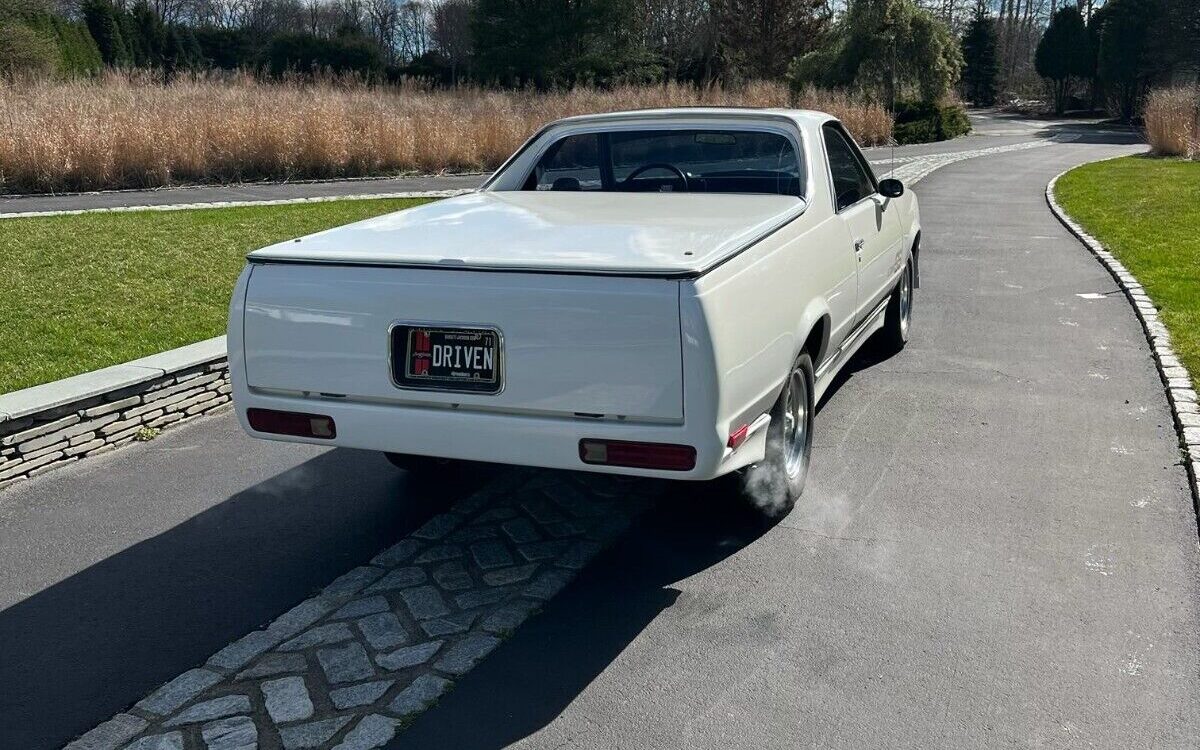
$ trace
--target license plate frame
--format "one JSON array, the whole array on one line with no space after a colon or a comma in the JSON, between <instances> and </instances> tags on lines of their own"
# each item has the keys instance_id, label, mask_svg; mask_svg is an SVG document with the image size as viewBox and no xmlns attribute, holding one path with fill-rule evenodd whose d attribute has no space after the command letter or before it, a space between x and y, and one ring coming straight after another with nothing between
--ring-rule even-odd
<instances>
[{"instance_id":1,"label":"license plate frame","mask_svg":"<svg viewBox=\"0 0 1200 750\"><path fill-rule=\"evenodd\" d=\"M497 395L504 390L504 348L503 335L497 327L485 324L396 321L389 327L388 338L390 375L394 386L401 389L486 395ZM433 347L457 347L448 352L444 348L437 351ZM489 352L491 368L482 365L488 364ZM434 357L442 357L435 364Z\"/></svg>"}]
</instances>

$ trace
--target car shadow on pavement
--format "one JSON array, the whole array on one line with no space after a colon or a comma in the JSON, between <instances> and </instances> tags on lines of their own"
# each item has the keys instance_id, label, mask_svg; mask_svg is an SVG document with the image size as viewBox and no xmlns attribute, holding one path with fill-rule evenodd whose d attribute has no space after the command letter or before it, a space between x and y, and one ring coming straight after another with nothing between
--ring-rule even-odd
<instances>
[{"instance_id":1,"label":"car shadow on pavement","mask_svg":"<svg viewBox=\"0 0 1200 750\"><path fill-rule=\"evenodd\" d=\"M672 584L694 575L736 554L773 528L778 520L768 519L750 505L730 497L728 484L679 482L666 484L663 495L629 532L590 563L577 579L456 685L455 689L400 733L388 749L443 748L486 750L506 747L532 735L550 723L664 611L674 605L680 593ZM870 343L852 358L833 381L817 411L856 373L892 357Z\"/></svg>"},{"instance_id":2,"label":"car shadow on pavement","mask_svg":"<svg viewBox=\"0 0 1200 750\"><path fill-rule=\"evenodd\" d=\"M455 689L398 735L389 748L501 748L527 737L551 722L662 612L673 605L681 592L672 585L732 556L775 526L746 504L733 501L721 484L681 482L668 484L662 497L637 521L631 530L600 555L558 596L456 685Z\"/></svg>"},{"instance_id":3,"label":"car shadow on pavement","mask_svg":"<svg viewBox=\"0 0 1200 750\"><path fill-rule=\"evenodd\" d=\"M454 477L433 485L412 482L374 453L336 448L229 496L157 536L140 541L0 611L0 748L54 749L127 707L163 682L200 663L229 642L265 624L357 564L361 564L479 485L486 477ZM169 490L162 481L130 478L134 492L141 488L143 502L156 502L154 494ZM123 472L153 471L132 458L120 467ZM83 491L104 492L94 484Z\"/></svg>"},{"instance_id":4,"label":"car shadow on pavement","mask_svg":"<svg viewBox=\"0 0 1200 750\"><path fill-rule=\"evenodd\" d=\"M1133 126L1110 120L1101 122L1075 123L1057 123L1043 131L1043 137L1053 138L1059 141L1084 145L1136 145L1145 143L1144 132Z\"/></svg>"},{"instance_id":5,"label":"car shadow on pavement","mask_svg":"<svg viewBox=\"0 0 1200 750\"><path fill-rule=\"evenodd\" d=\"M859 372L872 368L896 356L900 352L888 352L882 347L880 333L875 333L863 345L838 372L830 383L817 406L817 414L835 396L837 392Z\"/></svg>"}]
</instances>

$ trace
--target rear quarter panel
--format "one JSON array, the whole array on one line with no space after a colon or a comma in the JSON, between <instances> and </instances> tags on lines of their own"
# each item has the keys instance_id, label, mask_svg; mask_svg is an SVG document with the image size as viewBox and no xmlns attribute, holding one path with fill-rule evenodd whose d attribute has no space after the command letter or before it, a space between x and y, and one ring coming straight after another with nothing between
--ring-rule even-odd
<instances>
[{"instance_id":1,"label":"rear quarter panel","mask_svg":"<svg viewBox=\"0 0 1200 750\"><path fill-rule=\"evenodd\" d=\"M920 232L920 214L918 197L911 188L906 188L903 195L897 200L899 211L898 213L902 232L908 248L912 248L917 236Z\"/></svg>"},{"instance_id":2,"label":"rear quarter panel","mask_svg":"<svg viewBox=\"0 0 1200 750\"><path fill-rule=\"evenodd\" d=\"M852 257L845 252L845 228L830 212L813 205L801 218L683 288L681 301L688 418L702 415L714 425L722 441L741 424L749 424L772 407L779 394L785 377L810 334L823 318L831 324L820 352L812 352L815 367L822 353L833 351L850 324L856 280ZM746 462L759 458L747 455Z\"/></svg>"}]
</instances>

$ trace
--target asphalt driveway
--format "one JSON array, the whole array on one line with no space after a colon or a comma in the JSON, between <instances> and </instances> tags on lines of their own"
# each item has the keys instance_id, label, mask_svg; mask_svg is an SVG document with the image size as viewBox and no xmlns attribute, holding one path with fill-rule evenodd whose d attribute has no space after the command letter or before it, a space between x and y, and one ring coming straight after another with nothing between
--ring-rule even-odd
<instances>
[{"instance_id":1,"label":"asphalt driveway","mask_svg":"<svg viewBox=\"0 0 1200 750\"><path fill-rule=\"evenodd\" d=\"M862 357L818 413L812 474L802 505L771 529L683 486L524 629L400 737L393 747L532 748L1195 747L1200 739L1200 571L1195 514L1168 407L1139 324L1110 277L1046 210L1041 192L1054 173L1120 149L1075 144L972 160L938 170L919 186L925 236L913 343L885 362Z\"/></svg>"},{"instance_id":2,"label":"asphalt driveway","mask_svg":"<svg viewBox=\"0 0 1200 750\"><path fill-rule=\"evenodd\" d=\"M1130 150L1127 137L1080 126L1062 143L977 157L942 167L919 183L925 237L913 343L884 362L861 356L826 399L817 417L813 471L803 504L778 524L764 524L702 486L676 486L573 582L395 740L393 747L1113 747L1194 747L1200 734L1200 568L1195 516L1164 395L1138 323L1109 276L1049 214L1041 194L1051 176L1073 164ZM226 413L0 491L0 747L51 748L90 728L399 539L489 477L445 487L414 486L376 455L249 441ZM973 137L970 149L1014 145L1032 136L1006 131Z\"/></svg>"}]
</instances>

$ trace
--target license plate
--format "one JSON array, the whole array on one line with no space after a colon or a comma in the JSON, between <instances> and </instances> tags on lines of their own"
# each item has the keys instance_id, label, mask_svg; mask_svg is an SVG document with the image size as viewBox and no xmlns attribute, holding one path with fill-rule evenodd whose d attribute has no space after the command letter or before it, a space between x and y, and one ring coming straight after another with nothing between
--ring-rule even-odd
<instances>
[{"instance_id":1,"label":"license plate","mask_svg":"<svg viewBox=\"0 0 1200 750\"><path fill-rule=\"evenodd\" d=\"M391 328L392 376L397 387L460 392L496 394L502 389L502 342L498 331L492 328L431 326L396 324Z\"/></svg>"}]
</instances>

